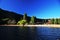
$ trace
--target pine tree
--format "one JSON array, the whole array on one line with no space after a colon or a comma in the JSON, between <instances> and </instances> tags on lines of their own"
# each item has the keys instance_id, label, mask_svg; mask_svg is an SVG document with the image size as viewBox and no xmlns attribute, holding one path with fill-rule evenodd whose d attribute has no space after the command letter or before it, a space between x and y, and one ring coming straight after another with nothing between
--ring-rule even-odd
<instances>
[{"instance_id":1,"label":"pine tree","mask_svg":"<svg viewBox=\"0 0 60 40\"><path fill-rule=\"evenodd\" d=\"M33 16L32 15L30 23L33 24L35 24L35 17Z\"/></svg>"},{"instance_id":2,"label":"pine tree","mask_svg":"<svg viewBox=\"0 0 60 40\"><path fill-rule=\"evenodd\" d=\"M51 23L54 24L54 19L55 18L51 19Z\"/></svg>"},{"instance_id":3,"label":"pine tree","mask_svg":"<svg viewBox=\"0 0 60 40\"><path fill-rule=\"evenodd\" d=\"M58 20L58 24L60 24L60 17Z\"/></svg>"},{"instance_id":4,"label":"pine tree","mask_svg":"<svg viewBox=\"0 0 60 40\"><path fill-rule=\"evenodd\" d=\"M27 20L27 14L25 13L23 17L23 20Z\"/></svg>"}]
</instances>

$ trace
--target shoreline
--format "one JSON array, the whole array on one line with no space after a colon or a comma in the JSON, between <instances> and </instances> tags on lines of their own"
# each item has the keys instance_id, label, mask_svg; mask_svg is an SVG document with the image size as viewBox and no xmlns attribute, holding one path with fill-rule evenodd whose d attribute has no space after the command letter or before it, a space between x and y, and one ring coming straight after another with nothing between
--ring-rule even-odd
<instances>
[{"instance_id":1,"label":"shoreline","mask_svg":"<svg viewBox=\"0 0 60 40\"><path fill-rule=\"evenodd\" d=\"M60 25L58 24L44 24L40 25L24 25L25 28L26 26L29 27L51 27L60 28ZM24 26L22 25L0 25L1 26Z\"/></svg>"}]
</instances>

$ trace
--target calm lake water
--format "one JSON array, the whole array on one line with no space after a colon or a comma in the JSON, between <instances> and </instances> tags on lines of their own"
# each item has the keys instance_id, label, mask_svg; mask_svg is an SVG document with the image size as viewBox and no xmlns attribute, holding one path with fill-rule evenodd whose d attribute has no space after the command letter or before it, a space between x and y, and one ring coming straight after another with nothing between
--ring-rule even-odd
<instances>
[{"instance_id":1,"label":"calm lake water","mask_svg":"<svg viewBox=\"0 0 60 40\"><path fill-rule=\"evenodd\" d=\"M11 26L0 26L0 40L60 40L60 28L55 28L43 27L23 27Z\"/></svg>"}]
</instances>

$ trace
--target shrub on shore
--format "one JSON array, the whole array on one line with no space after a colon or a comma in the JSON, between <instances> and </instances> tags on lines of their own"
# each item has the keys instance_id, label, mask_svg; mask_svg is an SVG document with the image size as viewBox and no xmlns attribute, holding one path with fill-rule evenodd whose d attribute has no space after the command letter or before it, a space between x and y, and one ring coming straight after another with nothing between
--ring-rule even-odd
<instances>
[{"instance_id":1,"label":"shrub on shore","mask_svg":"<svg viewBox=\"0 0 60 40\"><path fill-rule=\"evenodd\" d=\"M27 21L25 20L21 20L19 21L18 21L17 25L23 25L27 24Z\"/></svg>"}]
</instances>

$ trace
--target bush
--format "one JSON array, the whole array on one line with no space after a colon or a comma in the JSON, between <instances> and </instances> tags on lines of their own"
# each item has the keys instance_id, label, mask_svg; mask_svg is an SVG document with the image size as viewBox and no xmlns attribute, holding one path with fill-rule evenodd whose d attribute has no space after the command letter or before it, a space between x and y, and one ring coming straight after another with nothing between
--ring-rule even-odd
<instances>
[{"instance_id":1,"label":"bush","mask_svg":"<svg viewBox=\"0 0 60 40\"><path fill-rule=\"evenodd\" d=\"M28 24L26 20L22 20L18 21L17 25L23 25Z\"/></svg>"}]
</instances>

